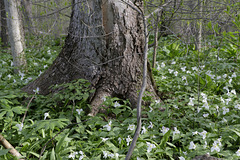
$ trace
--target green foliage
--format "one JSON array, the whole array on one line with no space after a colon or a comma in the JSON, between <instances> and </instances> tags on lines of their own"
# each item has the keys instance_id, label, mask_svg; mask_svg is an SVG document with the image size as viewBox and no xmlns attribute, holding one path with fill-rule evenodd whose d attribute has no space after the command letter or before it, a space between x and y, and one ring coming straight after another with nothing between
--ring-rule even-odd
<instances>
[{"instance_id":1,"label":"green foliage","mask_svg":"<svg viewBox=\"0 0 240 160\"><path fill-rule=\"evenodd\" d=\"M240 76L239 65L239 37L237 32L227 32L221 41L210 36L211 40L208 44L215 47L205 48L200 52L196 51L194 45L189 47L172 37L165 37L160 39L157 57L157 66L152 70L163 102L154 101L148 106L142 106L143 127L133 154L133 159L178 159L182 157L189 160L198 155L209 153L213 156L228 159L239 159L240 128L240 104L239 100L240 86L239 80ZM49 41L48 45L44 46L41 50L31 49L26 50L28 62L28 72L14 74L14 68L11 64L12 60L8 50L1 50L0 70L0 127L1 133L25 158L34 160L38 158L43 150L41 159L61 160L70 159L124 159L134 134L136 126L136 109L131 109L128 101L113 97L103 97L104 101L101 108L106 111L94 117L87 116L90 106L87 101L93 90L89 89L90 83L85 80L80 79L73 82L52 87L52 94L47 96L35 95L27 95L23 93L19 89L39 76L52 62L61 48L55 45L55 42ZM0 146L0 159L13 159L6 149ZM35 96L30 105L24 122L21 124L28 102L32 96ZM144 100L152 100L147 95ZM150 60L152 55L151 50L149 54ZM212 24L208 24L210 29Z\"/></svg>"}]
</instances>

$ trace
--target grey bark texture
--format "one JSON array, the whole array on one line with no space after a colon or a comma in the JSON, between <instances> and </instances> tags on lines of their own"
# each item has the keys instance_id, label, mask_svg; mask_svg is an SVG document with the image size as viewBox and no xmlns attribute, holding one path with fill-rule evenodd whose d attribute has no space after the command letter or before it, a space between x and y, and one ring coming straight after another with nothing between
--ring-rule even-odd
<instances>
[{"instance_id":1,"label":"grey bark texture","mask_svg":"<svg viewBox=\"0 0 240 160\"><path fill-rule=\"evenodd\" d=\"M4 0L1 0L0 2L1 18L1 39L2 45L0 46L4 47L7 47L8 43L7 27L6 12L5 7Z\"/></svg>"},{"instance_id":2,"label":"grey bark texture","mask_svg":"<svg viewBox=\"0 0 240 160\"><path fill-rule=\"evenodd\" d=\"M21 23L22 22L20 17L18 9L19 7L19 1L15 0L10 1L8 0L4 0L6 10L8 14L7 21L8 30L9 38L10 43L12 52L14 66L18 67L20 69L26 66L26 60L24 54L24 47L25 47L23 27Z\"/></svg>"},{"instance_id":3,"label":"grey bark texture","mask_svg":"<svg viewBox=\"0 0 240 160\"><path fill-rule=\"evenodd\" d=\"M48 70L37 79L22 89L29 93L33 93L33 89L40 88L40 93L45 95L51 92L49 88L51 85L65 83L81 78L86 79L92 84L92 88L96 90L90 99L92 110L91 114L94 115L100 110L98 108L102 102L102 97L107 96L113 96L129 100L134 108L137 102L138 92L141 87L143 74L142 70L143 66L144 38L144 30L142 18L136 11L120 0L87 0L83 2L77 0L73 0L73 10L69 29L69 33L65 41L65 45L59 55ZM147 79L147 85L146 89L153 98L157 97L156 91L154 87L154 83L149 72ZM142 7L142 4L135 2L138 3L138 7Z\"/></svg>"}]
</instances>

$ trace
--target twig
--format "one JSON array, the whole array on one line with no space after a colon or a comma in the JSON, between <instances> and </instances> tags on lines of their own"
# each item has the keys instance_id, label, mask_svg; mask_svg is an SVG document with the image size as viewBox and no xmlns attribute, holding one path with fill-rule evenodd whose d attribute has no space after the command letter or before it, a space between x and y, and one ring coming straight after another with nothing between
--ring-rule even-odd
<instances>
[{"instance_id":1,"label":"twig","mask_svg":"<svg viewBox=\"0 0 240 160\"><path fill-rule=\"evenodd\" d=\"M134 149L136 145L137 140L139 136L141 128L141 105L143 94L145 90L147 82L147 60L148 42L148 37L147 28L146 19L143 13L140 8L136 8L136 6L134 6L128 2L126 1L122 1L125 3L135 10L141 15L143 19L144 29L145 42L144 51L144 58L143 71L143 75L142 86L138 97L137 106L137 128L136 128L134 136L130 146L127 154L125 160L129 160L130 159Z\"/></svg>"},{"instance_id":2,"label":"twig","mask_svg":"<svg viewBox=\"0 0 240 160\"><path fill-rule=\"evenodd\" d=\"M22 124L23 124L25 119L30 105L32 101L35 97L33 95L29 102L27 106L27 110L25 111L24 116L22 120Z\"/></svg>"},{"instance_id":3,"label":"twig","mask_svg":"<svg viewBox=\"0 0 240 160\"><path fill-rule=\"evenodd\" d=\"M0 133L0 143L7 149L12 149L8 151L10 152L13 156L19 157L22 157L22 155L8 142ZM23 159L18 159L21 160L25 160Z\"/></svg>"},{"instance_id":4,"label":"twig","mask_svg":"<svg viewBox=\"0 0 240 160\"><path fill-rule=\"evenodd\" d=\"M153 16L153 14L158 12L162 10L163 8L164 7L173 1L168 1L170 2L167 2L155 10L151 13L149 15L145 16L146 19L151 18L149 17Z\"/></svg>"}]
</instances>

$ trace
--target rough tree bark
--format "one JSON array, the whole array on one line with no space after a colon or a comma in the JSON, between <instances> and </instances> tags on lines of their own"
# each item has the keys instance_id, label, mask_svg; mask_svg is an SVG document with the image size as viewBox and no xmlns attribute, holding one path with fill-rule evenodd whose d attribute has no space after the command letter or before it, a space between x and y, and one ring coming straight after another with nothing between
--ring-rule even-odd
<instances>
[{"instance_id":1,"label":"rough tree bark","mask_svg":"<svg viewBox=\"0 0 240 160\"><path fill-rule=\"evenodd\" d=\"M0 2L1 18L1 37L2 45L0 46L4 47L7 47L8 43L7 27L6 13L4 1L2 0Z\"/></svg>"},{"instance_id":2,"label":"rough tree bark","mask_svg":"<svg viewBox=\"0 0 240 160\"><path fill-rule=\"evenodd\" d=\"M90 101L92 106L92 110L91 114L94 115L99 111L98 106L103 102L102 97L107 96L112 96L127 99L128 98L134 108L137 102L138 91L141 89L143 59L144 39L144 30L141 16L136 11L120 0L87 0L83 1L77 0L73 0L73 9L69 29L69 33L65 41L65 45L59 55L48 70L37 79L23 88L23 90L29 93L33 93L33 89L40 88L40 94L45 95L51 93L49 86L56 84L65 83L81 78L86 79L91 83L93 88L96 89L94 95L91 96ZM146 89L150 94L154 98L158 97L149 71L147 87ZM138 8L142 8L142 3L138 2L134 2Z\"/></svg>"}]
</instances>

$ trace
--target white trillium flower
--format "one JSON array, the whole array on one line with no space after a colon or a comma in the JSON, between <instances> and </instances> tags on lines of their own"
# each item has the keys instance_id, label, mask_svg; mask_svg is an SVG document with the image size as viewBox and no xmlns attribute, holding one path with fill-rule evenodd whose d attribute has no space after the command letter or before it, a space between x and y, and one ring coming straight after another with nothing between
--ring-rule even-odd
<instances>
[{"instance_id":1,"label":"white trillium flower","mask_svg":"<svg viewBox=\"0 0 240 160\"><path fill-rule=\"evenodd\" d=\"M199 133L199 136L200 134L203 138L204 140L206 137L207 133L208 132L204 130L204 131Z\"/></svg>"},{"instance_id":2,"label":"white trillium flower","mask_svg":"<svg viewBox=\"0 0 240 160\"><path fill-rule=\"evenodd\" d=\"M178 127L174 127L173 135L178 134L180 134L180 131L176 128Z\"/></svg>"},{"instance_id":3,"label":"white trillium flower","mask_svg":"<svg viewBox=\"0 0 240 160\"><path fill-rule=\"evenodd\" d=\"M240 148L239 148L236 153L238 157L239 155L240 157Z\"/></svg>"},{"instance_id":4,"label":"white trillium flower","mask_svg":"<svg viewBox=\"0 0 240 160\"><path fill-rule=\"evenodd\" d=\"M223 107L223 115L224 115L229 112L229 108Z\"/></svg>"},{"instance_id":5,"label":"white trillium flower","mask_svg":"<svg viewBox=\"0 0 240 160\"><path fill-rule=\"evenodd\" d=\"M169 130L169 128L162 126L162 130L160 131L164 134L163 135L167 133Z\"/></svg>"},{"instance_id":6,"label":"white trillium flower","mask_svg":"<svg viewBox=\"0 0 240 160\"><path fill-rule=\"evenodd\" d=\"M39 94L39 87L38 87L34 90L33 91L35 94Z\"/></svg>"},{"instance_id":7,"label":"white trillium flower","mask_svg":"<svg viewBox=\"0 0 240 160\"><path fill-rule=\"evenodd\" d=\"M129 124L128 129L126 130L131 130L131 131L135 129L135 125L133 124Z\"/></svg>"},{"instance_id":8,"label":"white trillium flower","mask_svg":"<svg viewBox=\"0 0 240 160\"><path fill-rule=\"evenodd\" d=\"M174 75L177 76L178 74L177 70L176 72L175 70Z\"/></svg>"},{"instance_id":9,"label":"white trillium flower","mask_svg":"<svg viewBox=\"0 0 240 160\"><path fill-rule=\"evenodd\" d=\"M102 141L102 142L106 142L109 138L105 138L101 137Z\"/></svg>"},{"instance_id":10,"label":"white trillium flower","mask_svg":"<svg viewBox=\"0 0 240 160\"><path fill-rule=\"evenodd\" d=\"M148 107L150 108L149 112L152 112L153 110L151 106Z\"/></svg>"},{"instance_id":11,"label":"white trillium flower","mask_svg":"<svg viewBox=\"0 0 240 160\"><path fill-rule=\"evenodd\" d=\"M189 149L194 149L195 151L196 147L196 146L192 140L190 143Z\"/></svg>"},{"instance_id":12,"label":"white trillium flower","mask_svg":"<svg viewBox=\"0 0 240 160\"><path fill-rule=\"evenodd\" d=\"M153 128L153 125L151 121L150 122L150 126L149 124L148 128Z\"/></svg>"},{"instance_id":13,"label":"white trillium flower","mask_svg":"<svg viewBox=\"0 0 240 160\"><path fill-rule=\"evenodd\" d=\"M147 130L146 129L144 125L142 128L141 134L145 134Z\"/></svg>"},{"instance_id":14,"label":"white trillium flower","mask_svg":"<svg viewBox=\"0 0 240 160\"><path fill-rule=\"evenodd\" d=\"M202 117L208 117L210 115L207 113L202 115L204 116Z\"/></svg>"},{"instance_id":15,"label":"white trillium flower","mask_svg":"<svg viewBox=\"0 0 240 160\"><path fill-rule=\"evenodd\" d=\"M197 135L198 133L198 131L194 131L196 132L192 132L192 135Z\"/></svg>"},{"instance_id":16,"label":"white trillium flower","mask_svg":"<svg viewBox=\"0 0 240 160\"><path fill-rule=\"evenodd\" d=\"M114 104L115 109L116 108L122 106L116 101Z\"/></svg>"},{"instance_id":17,"label":"white trillium flower","mask_svg":"<svg viewBox=\"0 0 240 160\"><path fill-rule=\"evenodd\" d=\"M76 111L78 112L79 116L83 110L84 109L76 109Z\"/></svg>"},{"instance_id":18,"label":"white trillium flower","mask_svg":"<svg viewBox=\"0 0 240 160\"><path fill-rule=\"evenodd\" d=\"M168 70L170 74L175 70L170 69L168 69Z\"/></svg>"},{"instance_id":19,"label":"white trillium flower","mask_svg":"<svg viewBox=\"0 0 240 160\"><path fill-rule=\"evenodd\" d=\"M106 128L109 132L111 130L111 126L112 122L111 119L108 124L104 125L103 128Z\"/></svg>"},{"instance_id":20,"label":"white trillium flower","mask_svg":"<svg viewBox=\"0 0 240 160\"><path fill-rule=\"evenodd\" d=\"M18 127L19 131L22 131L23 125L23 123L19 123L21 124L16 124L16 127Z\"/></svg>"},{"instance_id":21,"label":"white trillium flower","mask_svg":"<svg viewBox=\"0 0 240 160\"><path fill-rule=\"evenodd\" d=\"M44 113L44 119L45 121L48 116L49 118L49 113Z\"/></svg>"},{"instance_id":22,"label":"white trillium flower","mask_svg":"<svg viewBox=\"0 0 240 160\"><path fill-rule=\"evenodd\" d=\"M179 156L179 160L185 160L185 158L181 156L180 158Z\"/></svg>"},{"instance_id":23,"label":"white trillium flower","mask_svg":"<svg viewBox=\"0 0 240 160\"><path fill-rule=\"evenodd\" d=\"M128 134L128 138L126 138L127 146L129 146L129 145L132 140L130 136Z\"/></svg>"},{"instance_id":24,"label":"white trillium flower","mask_svg":"<svg viewBox=\"0 0 240 160\"><path fill-rule=\"evenodd\" d=\"M156 145L148 142L146 142L148 147L147 150L148 153L150 153L153 148L156 148Z\"/></svg>"}]
</instances>

